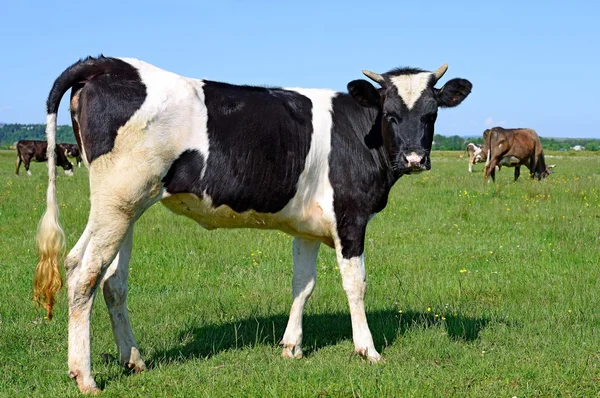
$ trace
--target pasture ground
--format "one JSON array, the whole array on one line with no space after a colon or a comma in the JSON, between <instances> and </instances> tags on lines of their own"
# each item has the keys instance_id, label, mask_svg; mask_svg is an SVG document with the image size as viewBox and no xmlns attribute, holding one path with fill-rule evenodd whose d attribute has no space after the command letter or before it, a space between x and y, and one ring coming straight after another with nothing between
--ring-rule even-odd
<instances>
[{"instance_id":1,"label":"pasture ground","mask_svg":"<svg viewBox=\"0 0 600 398\"><path fill-rule=\"evenodd\" d=\"M137 224L131 264L129 306L133 328L149 371L129 376L113 359L118 355L102 297L96 301L92 324L94 373L105 397L164 396L348 397L451 396L529 397L534 396L598 396L600 385L600 153L547 153L548 163L557 163L556 172L544 183L524 179L512 184L512 169L502 169L495 184L483 184L481 163L475 166L476 173L469 174L464 152L435 153L432 171L402 178L394 187L387 207L369 226L366 247L368 277L367 314L376 345L386 362L372 366L352 354L350 317L333 251L324 246L318 259L318 284L307 307L304 325L304 360L284 360L277 344L283 333L291 303L291 238L275 231L247 230L204 231L192 221L172 214L160 204L150 209ZM14 151L0 151L0 396L79 396L75 385L67 376L67 310L65 290L59 294L54 320L49 323L31 301L31 284L36 257L34 233L44 209L47 180L46 165L32 164L33 177L14 176ZM57 184L62 221L70 249L84 229L89 207L87 171L81 168L70 179L61 173Z\"/></svg>"}]
</instances>

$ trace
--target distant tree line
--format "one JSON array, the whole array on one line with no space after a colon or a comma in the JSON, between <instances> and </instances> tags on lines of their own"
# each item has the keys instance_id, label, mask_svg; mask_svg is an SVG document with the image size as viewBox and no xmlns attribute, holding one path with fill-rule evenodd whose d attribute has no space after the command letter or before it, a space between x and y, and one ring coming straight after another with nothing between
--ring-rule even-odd
<instances>
[{"instance_id":1,"label":"distant tree line","mask_svg":"<svg viewBox=\"0 0 600 398\"><path fill-rule=\"evenodd\" d=\"M45 128L45 124L5 124L0 126L0 147L5 149L10 147L18 141L23 139L34 140L46 140ZM57 126L57 142L76 143L72 127L67 125L60 126Z\"/></svg>"},{"instance_id":2,"label":"distant tree line","mask_svg":"<svg viewBox=\"0 0 600 398\"><path fill-rule=\"evenodd\" d=\"M40 140L45 140L45 124L5 124L0 126L0 148L9 148L21 139ZM600 150L600 139L581 139L569 138L561 139L541 137L543 147L548 150L568 150L576 146L580 146L586 150L595 151ZM434 137L433 150L465 150L468 143L471 142L479 144L483 144L483 137L469 137L467 138L456 135L447 137L437 134ZM75 143L75 140L72 127L67 125L57 126L57 142Z\"/></svg>"},{"instance_id":3,"label":"distant tree line","mask_svg":"<svg viewBox=\"0 0 600 398\"><path fill-rule=\"evenodd\" d=\"M586 150L595 151L600 150L600 139L560 138L548 138L540 137L544 149L549 150L554 150L558 151L563 150L568 150L574 147L579 146ZM436 134L434 137L434 141L433 150L465 150L468 143L483 144L483 137L461 137L456 135L448 137Z\"/></svg>"}]
</instances>

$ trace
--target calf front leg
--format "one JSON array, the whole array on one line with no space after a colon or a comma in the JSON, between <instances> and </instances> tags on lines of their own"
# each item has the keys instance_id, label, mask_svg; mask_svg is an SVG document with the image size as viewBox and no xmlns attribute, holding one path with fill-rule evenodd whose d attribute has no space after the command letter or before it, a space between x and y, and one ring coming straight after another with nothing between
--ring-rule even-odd
<instances>
[{"instance_id":1,"label":"calf front leg","mask_svg":"<svg viewBox=\"0 0 600 398\"><path fill-rule=\"evenodd\" d=\"M288 358L301 358L303 354L302 349L302 321L304 308L307 301L314 289L316 282L316 261L320 245L320 241L298 238L294 238L293 245L293 271L292 286L293 302L287 326L284 335L280 344L283 346L282 356Z\"/></svg>"},{"instance_id":2,"label":"calf front leg","mask_svg":"<svg viewBox=\"0 0 600 398\"><path fill-rule=\"evenodd\" d=\"M367 323L364 301L367 286L366 279L366 273L364 261L364 241L366 225L366 220L364 224L352 225L338 225L338 238L336 242L336 253L340 271L342 278L343 287L346 293L349 305L352 325L353 337L355 348L355 352L365 359L375 362L381 361L381 357L375 348L370 330Z\"/></svg>"}]
</instances>

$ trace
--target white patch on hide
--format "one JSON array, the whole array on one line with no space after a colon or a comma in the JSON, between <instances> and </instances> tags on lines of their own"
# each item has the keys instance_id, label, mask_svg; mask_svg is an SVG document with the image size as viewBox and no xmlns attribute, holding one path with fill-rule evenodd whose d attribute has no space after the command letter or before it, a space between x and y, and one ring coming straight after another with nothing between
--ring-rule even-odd
<instances>
[{"instance_id":1,"label":"white patch on hide","mask_svg":"<svg viewBox=\"0 0 600 398\"><path fill-rule=\"evenodd\" d=\"M429 83L432 73L428 72L423 72L421 73L404 75L394 76L390 79L397 89L399 95L409 110L412 108L427 87Z\"/></svg>"}]
</instances>

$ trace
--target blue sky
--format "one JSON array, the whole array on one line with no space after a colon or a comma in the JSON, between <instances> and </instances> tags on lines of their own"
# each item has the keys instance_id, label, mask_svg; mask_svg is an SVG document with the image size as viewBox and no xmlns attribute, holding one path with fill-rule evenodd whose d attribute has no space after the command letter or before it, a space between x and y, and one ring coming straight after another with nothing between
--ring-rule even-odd
<instances>
[{"instance_id":1,"label":"blue sky","mask_svg":"<svg viewBox=\"0 0 600 398\"><path fill-rule=\"evenodd\" d=\"M541 136L562 137L600 137L600 2L596 1L399 1L206 1L125 1L106 0L99 2L35 1L3 2L0 24L0 122L43 123L45 119L44 103L54 79L69 65L84 56L101 54L139 58L182 75L243 84L329 88L345 91L347 82L362 77L361 70L366 69L381 73L398 66L414 66L433 71L445 62L449 68L442 82L455 77L468 78L473 84L473 93L457 108L440 111L435 132L445 135L480 135L485 128L497 125L535 128ZM70 124L67 103L63 101L59 117L59 124Z\"/></svg>"}]
</instances>

